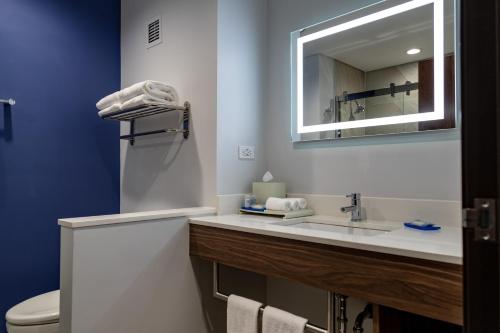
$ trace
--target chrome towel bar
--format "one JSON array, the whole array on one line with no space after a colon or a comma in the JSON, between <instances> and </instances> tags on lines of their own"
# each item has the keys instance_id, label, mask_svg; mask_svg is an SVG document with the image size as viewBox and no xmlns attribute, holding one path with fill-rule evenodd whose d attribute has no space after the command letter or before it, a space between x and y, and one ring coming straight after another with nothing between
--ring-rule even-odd
<instances>
[{"instance_id":1,"label":"chrome towel bar","mask_svg":"<svg viewBox=\"0 0 500 333\"><path fill-rule=\"evenodd\" d=\"M16 101L14 99L10 98L11 99L0 99L0 104L7 104L12 106L16 104Z\"/></svg>"},{"instance_id":2,"label":"chrome towel bar","mask_svg":"<svg viewBox=\"0 0 500 333\"><path fill-rule=\"evenodd\" d=\"M328 294L328 328L326 329L307 323L306 326L306 331L312 333L334 333L335 327L335 317L334 313L335 305L335 297L334 293L329 291ZM228 301L229 296L224 294L219 291L219 265L216 261L213 264L213 297L226 302ZM264 309L262 306L260 309L260 313L262 316Z\"/></svg>"}]
</instances>

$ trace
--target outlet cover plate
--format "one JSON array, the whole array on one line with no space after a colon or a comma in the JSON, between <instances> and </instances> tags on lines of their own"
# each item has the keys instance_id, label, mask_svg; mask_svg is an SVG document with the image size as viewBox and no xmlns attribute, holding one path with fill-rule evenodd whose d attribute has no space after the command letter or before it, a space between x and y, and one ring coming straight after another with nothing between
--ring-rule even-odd
<instances>
[{"instance_id":1,"label":"outlet cover plate","mask_svg":"<svg viewBox=\"0 0 500 333\"><path fill-rule=\"evenodd\" d=\"M255 158L255 147L253 146L239 145L239 159L242 160L254 160Z\"/></svg>"}]
</instances>

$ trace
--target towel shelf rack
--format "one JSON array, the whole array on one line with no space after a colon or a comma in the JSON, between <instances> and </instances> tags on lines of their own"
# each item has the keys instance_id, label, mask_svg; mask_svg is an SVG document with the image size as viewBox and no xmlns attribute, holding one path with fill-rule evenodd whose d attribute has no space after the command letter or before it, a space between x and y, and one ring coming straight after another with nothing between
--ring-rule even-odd
<instances>
[{"instance_id":1,"label":"towel shelf rack","mask_svg":"<svg viewBox=\"0 0 500 333\"><path fill-rule=\"evenodd\" d=\"M329 291L328 294L328 320L327 322L328 328L326 329L313 325L309 323L306 324L305 331L312 333L335 333L335 297L334 293ZM219 263L213 261L213 297L226 302L228 301L229 296L224 294L219 291ZM262 306L260 309L260 314L263 314L264 309Z\"/></svg>"},{"instance_id":2,"label":"towel shelf rack","mask_svg":"<svg viewBox=\"0 0 500 333\"><path fill-rule=\"evenodd\" d=\"M189 128L191 106L189 102L185 102L183 106L154 104L126 110L122 110L108 114L102 117L104 119L108 119L122 121L130 121L130 129L129 134L120 136L120 139L129 141L132 146L135 142L135 138L152 135L159 134L184 133L183 134L184 139L188 139L190 133ZM135 120L142 118L169 112L173 112L174 111L183 111L182 128L171 128L155 130L143 132L135 132Z\"/></svg>"}]
</instances>

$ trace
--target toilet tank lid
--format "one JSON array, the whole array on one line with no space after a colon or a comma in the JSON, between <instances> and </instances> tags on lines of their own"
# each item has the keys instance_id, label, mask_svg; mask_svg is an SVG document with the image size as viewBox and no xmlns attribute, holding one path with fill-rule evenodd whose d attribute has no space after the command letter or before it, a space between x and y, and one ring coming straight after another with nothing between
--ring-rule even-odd
<instances>
[{"instance_id":1,"label":"toilet tank lid","mask_svg":"<svg viewBox=\"0 0 500 333\"><path fill-rule=\"evenodd\" d=\"M52 323L59 321L60 305L60 291L56 290L31 298L12 307L6 314L6 321L11 324L18 325L32 325Z\"/></svg>"}]
</instances>

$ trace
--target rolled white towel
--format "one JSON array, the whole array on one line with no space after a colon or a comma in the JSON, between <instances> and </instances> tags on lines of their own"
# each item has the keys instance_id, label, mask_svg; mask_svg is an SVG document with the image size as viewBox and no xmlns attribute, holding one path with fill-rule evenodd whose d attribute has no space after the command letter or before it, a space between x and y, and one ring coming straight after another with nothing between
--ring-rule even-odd
<instances>
[{"instance_id":1,"label":"rolled white towel","mask_svg":"<svg viewBox=\"0 0 500 333\"><path fill-rule=\"evenodd\" d=\"M269 197L266 202L266 209L270 210L285 211L290 211L292 210L292 206L291 201L290 201L286 199L273 197Z\"/></svg>"},{"instance_id":2,"label":"rolled white towel","mask_svg":"<svg viewBox=\"0 0 500 333\"><path fill-rule=\"evenodd\" d=\"M287 199L296 201L298 203L299 209L306 209L308 205L308 203L306 199L304 198L287 198Z\"/></svg>"},{"instance_id":3,"label":"rolled white towel","mask_svg":"<svg viewBox=\"0 0 500 333\"><path fill-rule=\"evenodd\" d=\"M287 199L283 199L285 200L289 202L290 202L291 209L292 211L296 211L300 209L298 200L286 198Z\"/></svg>"}]
</instances>

